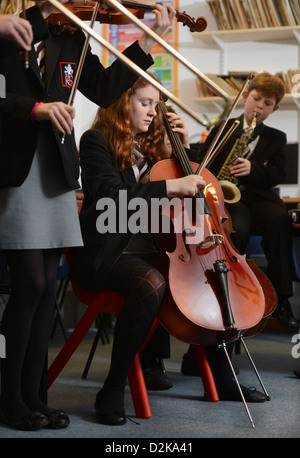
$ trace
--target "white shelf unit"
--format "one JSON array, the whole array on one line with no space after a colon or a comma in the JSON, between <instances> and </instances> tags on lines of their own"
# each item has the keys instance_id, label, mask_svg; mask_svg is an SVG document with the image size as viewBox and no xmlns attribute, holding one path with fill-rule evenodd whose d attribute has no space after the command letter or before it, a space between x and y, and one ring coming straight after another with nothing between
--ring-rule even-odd
<instances>
[{"instance_id":1,"label":"white shelf unit","mask_svg":"<svg viewBox=\"0 0 300 458\"><path fill-rule=\"evenodd\" d=\"M198 40L205 44L216 47L220 50L220 66L219 74L228 74L227 62L231 44L249 42L260 43L258 52L263 52L264 48L263 44L268 42L281 45L288 44L295 44L297 47L297 58L293 68L300 68L300 26L284 26L286 27L266 28L259 28L232 30L228 31L222 30L194 33L193 34L194 39ZM298 195L300 195L300 104L300 92L298 97L294 97L290 94L286 94L280 105L281 110L291 110L295 111L298 118L297 124L298 128L297 136L299 145L298 164ZM222 110L224 106L224 100L220 97L208 97L202 98L194 96L191 100L205 106L213 103L218 111ZM237 108L244 106L241 100L237 106ZM256 71L255 67L250 70Z\"/></svg>"}]
</instances>

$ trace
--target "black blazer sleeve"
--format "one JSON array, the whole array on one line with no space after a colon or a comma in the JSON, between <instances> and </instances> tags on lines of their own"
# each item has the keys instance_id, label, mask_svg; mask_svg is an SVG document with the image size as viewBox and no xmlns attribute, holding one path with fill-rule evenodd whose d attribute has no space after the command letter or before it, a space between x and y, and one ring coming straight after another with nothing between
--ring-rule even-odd
<instances>
[{"instance_id":1,"label":"black blazer sleeve","mask_svg":"<svg viewBox=\"0 0 300 458\"><path fill-rule=\"evenodd\" d=\"M239 183L249 188L262 189L272 188L281 183L282 183L285 177L285 161L284 148L287 141L286 134L278 130L268 127L266 127L262 134L256 147L250 159L251 165L251 171L249 176L239 178Z\"/></svg>"},{"instance_id":2,"label":"black blazer sleeve","mask_svg":"<svg viewBox=\"0 0 300 458\"><path fill-rule=\"evenodd\" d=\"M258 143L249 159L251 163L251 171L249 176L239 178L239 184L243 185L254 190L264 190L269 189L283 182L285 175L285 161L284 148L286 144L286 134L278 130L265 125L260 137ZM238 134L233 134L224 146L219 154L215 158L208 167L212 172L216 176L227 159L238 137ZM204 144L201 150L201 161L213 140L218 129L218 126L211 131ZM225 132L230 127L234 120L231 120L226 127Z\"/></svg>"},{"instance_id":3,"label":"black blazer sleeve","mask_svg":"<svg viewBox=\"0 0 300 458\"><path fill-rule=\"evenodd\" d=\"M29 52L30 69L24 69L24 57L13 43L2 39L0 49L0 73L6 78L7 84L6 100L0 100L0 114L1 118L0 139L0 187L13 186L20 186L28 175L36 147L39 130L41 123L31 122L30 116L32 108L37 101L50 102L57 101L68 102L72 86L64 84L64 64L69 63L76 69L80 58L82 48L85 40L85 36L81 29L76 28L72 31L66 30L62 31L56 27L50 27L50 31L37 6L28 11L28 18L32 24L36 41L45 40L46 52L46 89L44 89L41 80L34 49ZM139 76L118 59L109 67L105 69L97 56L93 54L89 47L79 83L79 89L85 96L98 105L106 107L116 101L133 83ZM66 183L72 190L79 187L78 179L79 175L78 156L74 134L66 135L64 143L61 142L61 136L49 121L43 121L49 125L48 131L55 139L65 177ZM153 64L153 60L150 55L146 55L136 41L123 52L144 70Z\"/></svg>"},{"instance_id":4,"label":"black blazer sleeve","mask_svg":"<svg viewBox=\"0 0 300 458\"><path fill-rule=\"evenodd\" d=\"M124 172L119 172L116 165L114 153L100 131L89 130L82 137L80 143L80 158L82 170L82 187L84 195L84 199L80 217L84 247L72 249L70 272L71 279L79 286L89 290L96 290L104 287L112 265L126 246L132 235L126 227L123 231L119 230L117 215L116 222L116 232L100 233L97 229L97 220L103 212L105 204L111 205L112 210L119 216L120 206L128 208L130 198L143 197L149 204L152 198L158 198L166 197L166 181L161 181L146 183L137 183L131 170ZM127 222L127 217L123 215L122 220ZM130 218L130 210L126 215Z\"/></svg>"},{"instance_id":5,"label":"black blazer sleeve","mask_svg":"<svg viewBox=\"0 0 300 458\"><path fill-rule=\"evenodd\" d=\"M114 154L101 132L94 130L88 130L82 137L80 143L80 161L82 172L82 188L85 197L80 217L82 222L83 236L86 231L90 234L93 232L97 237L96 231L95 222L100 213L96 209L96 203L101 199L105 199L108 197L114 201L117 209L117 214L120 203L120 195L125 196L127 206L131 198L140 197L150 203L151 198L159 198L166 197L166 181L162 181L143 183L137 183L132 175L130 182L124 179L125 174L118 172ZM125 192L120 194L120 190Z\"/></svg>"}]
</instances>

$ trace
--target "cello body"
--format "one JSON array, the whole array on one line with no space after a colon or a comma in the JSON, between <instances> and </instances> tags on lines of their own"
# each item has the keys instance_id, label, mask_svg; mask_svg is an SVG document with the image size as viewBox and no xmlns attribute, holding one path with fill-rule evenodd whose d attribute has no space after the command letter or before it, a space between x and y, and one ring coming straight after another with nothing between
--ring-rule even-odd
<instances>
[{"instance_id":1,"label":"cello body","mask_svg":"<svg viewBox=\"0 0 300 458\"><path fill-rule=\"evenodd\" d=\"M223 227L224 222L228 217L225 212L224 207L223 193L217 179L205 168L201 174L206 182L204 194L213 214L204 214L200 221L192 222L181 230L185 211L183 204L175 207L172 216L172 222L174 230L172 243L166 236L162 238L168 242L164 249L158 241L159 251L163 254L157 266L166 278L169 289L159 310L158 317L165 328L175 337L188 343L197 344L213 345L236 340L246 331L255 327L263 317L265 309L265 296L261 285L253 269L249 266L245 256L238 253L228 239ZM175 159L167 159L159 162L152 167L149 179L153 181L165 179L178 178L183 176L182 168ZM219 256L224 260L226 258L226 284L230 305L226 304L223 287L216 275L215 266ZM199 164L191 163L193 170L197 170ZM216 236L217 244L213 243Z\"/></svg>"}]
</instances>

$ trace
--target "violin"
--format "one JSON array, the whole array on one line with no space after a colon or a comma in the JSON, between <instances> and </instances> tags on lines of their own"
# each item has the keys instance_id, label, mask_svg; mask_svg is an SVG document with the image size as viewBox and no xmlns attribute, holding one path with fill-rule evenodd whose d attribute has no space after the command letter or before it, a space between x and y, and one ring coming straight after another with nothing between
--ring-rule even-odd
<instances>
[{"instance_id":1,"label":"violin","mask_svg":"<svg viewBox=\"0 0 300 458\"><path fill-rule=\"evenodd\" d=\"M187 343L201 345L213 345L235 341L246 331L256 326L263 317L265 309L265 296L259 280L247 263L245 255L240 255L228 239L223 223L227 218L222 190L216 177L206 169L202 169L201 175L206 182L205 190L197 195L204 203L204 213L198 223L203 234L199 240L188 241L189 232L196 232L192 224L184 226L182 231L176 228L180 226L185 211L184 202L173 210L172 221L175 233L170 243L170 236L167 241L167 249L161 259L161 265L168 282L168 291L158 311L160 321L170 334ZM196 172L198 165L190 161L180 140L166 122L169 135L174 137L173 146L176 152L177 159L165 159L155 164L150 171L150 180L154 181L181 177ZM158 102L164 113L167 110L163 102ZM163 209L161 214L169 216L171 211ZM162 246L158 240L159 250Z\"/></svg>"},{"instance_id":2,"label":"violin","mask_svg":"<svg viewBox=\"0 0 300 458\"><path fill-rule=\"evenodd\" d=\"M124 16L121 12L100 6L97 14L96 21L105 24L126 24L130 22L128 18ZM86 1L84 2L69 2L64 5L71 12L84 21L89 21L92 15L95 3L92 1ZM207 20L203 17L198 17L196 21L194 19L184 12L176 11L176 18L178 22L182 22L184 26L188 26L191 32L202 32L207 26ZM122 5L126 8L139 19L143 19L145 12L153 10L156 6L126 1L121 1ZM55 11L48 17L47 21L51 24L65 24L70 23L70 20L63 14L59 11Z\"/></svg>"}]
</instances>

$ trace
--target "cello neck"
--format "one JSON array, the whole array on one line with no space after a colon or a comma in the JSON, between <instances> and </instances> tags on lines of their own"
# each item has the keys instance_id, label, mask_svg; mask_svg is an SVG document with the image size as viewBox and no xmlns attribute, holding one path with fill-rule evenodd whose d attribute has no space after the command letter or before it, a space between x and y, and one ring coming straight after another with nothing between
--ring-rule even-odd
<instances>
[{"instance_id":1,"label":"cello neck","mask_svg":"<svg viewBox=\"0 0 300 458\"><path fill-rule=\"evenodd\" d=\"M184 173L184 175L188 175L194 173L193 169L190 163L188 156L179 136L178 133L173 131L170 125L166 114L168 111L167 107L163 101L158 102L158 106L162 113L166 130L170 139L176 157L179 161Z\"/></svg>"},{"instance_id":2,"label":"cello neck","mask_svg":"<svg viewBox=\"0 0 300 458\"><path fill-rule=\"evenodd\" d=\"M167 118L166 113L168 112L167 107L163 101L159 101L158 106L162 113L164 121L165 126L174 150L175 155L181 166L185 176L189 175L194 174L194 171L186 151L178 134L178 133L173 131L171 127ZM204 199L204 213L212 215L212 211L207 200L203 191L199 190L196 197Z\"/></svg>"}]
</instances>

